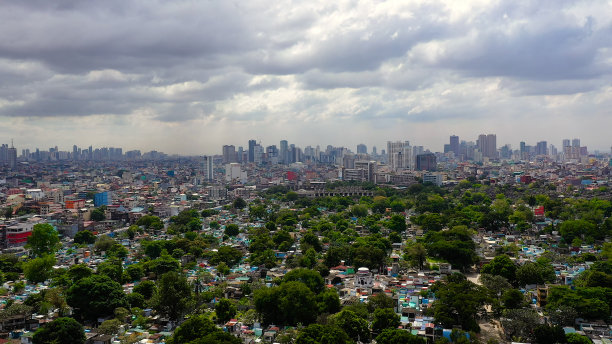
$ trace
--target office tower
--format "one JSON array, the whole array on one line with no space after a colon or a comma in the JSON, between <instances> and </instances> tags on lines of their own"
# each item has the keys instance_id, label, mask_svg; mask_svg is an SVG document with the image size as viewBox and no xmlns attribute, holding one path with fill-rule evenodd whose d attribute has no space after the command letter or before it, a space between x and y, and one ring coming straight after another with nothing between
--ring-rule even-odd
<instances>
[{"instance_id":1,"label":"office tower","mask_svg":"<svg viewBox=\"0 0 612 344\"><path fill-rule=\"evenodd\" d=\"M451 135L453 136L450 136L450 151L452 151L455 155L455 157L459 157L460 154L459 149L459 137L455 135Z\"/></svg>"},{"instance_id":2,"label":"office tower","mask_svg":"<svg viewBox=\"0 0 612 344\"><path fill-rule=\"evenodd\" d=\"M255 146L257 145L256 140L249 140L248 143L248 162L250 163L255 161Z\"/></svg>"},{"instance_id":3,"label":"office tower","mask_svg":"<svg viewBox=\"0 0 612 344\"><path fill-rule=\"evenodd\" d=\"M570 147L571 146L570 139L563 139L562 144L562 148L566 147Z\"/></svg>"},{"instance_id":4,"label":"office tower","mask_svg":"<svg viewBox=\"0 0 612 344\"><path fill-rule=\"evenodd\" d=\"M572 147L578 148L582 146L580 144L580 140L581 139L576 138L572 139Z\"/></svg>"},{"instance_id":5,"label":"office tower","mask_svg":"<svg viewBox=\"0 0 612 344\"><path fill-rule=\"evenodd\" d=\"M510 145L509 144L505 144L507 145L502 146L500 150L500 154L502 159L507 159L511 158L512 154L512 150Z\"/></svg>"},{"instance_id":6,"label":"office tower","mask_svg":"<svg viewBox=\"0 0 612 344\"><path fill-rule=\"evenodd\" d=\"M258 144L257 144L253 146L253 155L254 159L253 162L257 164L262 164L263 162L264 154L264 150L262 146Z\"/></svg>"},{"instance_id":7,"label":"office tower","mask_svg":"<svg viewBox=\"0 0 612 344\"><path fill-rule=\"evenodd\" d=\"M495 158L497 157L496 136L495 134L490 134L486 135L482 134L478 138L477 145L479 150L482 154L483 157Z\"/></svg>"},{"instance_id":8,"label":"office tower","mask_svg":"<svg viewBox=\"0 0 612 344\"><path fill-rule=\"evenodd\" d=\"M358 144L357 147L357 154L367 154L367 146L364 144Z\"/></svg>"},{"instance_id":9,"label":"office tower","mask_svg":"<svg viewBox=\"0 0 612 344\"><path fill-rule=\"evenodd\" d=\"M235 146L231 145L224 145L223 148L223 162L226 163L231 163L236 162L236 157Z\"/></svg>"},{"instance_id":10,"label":"office tower","mask_svg":"<svg viewBox=\"0 0 612 344\"><path fill-rule=\"evenodd\" d=\"M11 169L16 169L17 165L17 152L16 147L15 149L12 143L10 148L8 148L8 167Z\"/></svg>"},{"instance_id":11,"label":"office tower","mask_svg":"<svg viewBox=\"0 0 612 344\"><path fill-rule=\"evenodd\" d=\"M244 150L242 146L239 146L236 151L236 157L235 162L241 163L245 161L244 156Z\"/></svg>"},{"instance_id":12,"label":"office tower","mask_svg":"<svg viewBox=\"0 0 612 344\"><path fill-rule=\"evenodd\" d=\"M377 150L376 146L373 146L372 149L372 155L377 155Z\"/></svg>"},{"instance_id":13,"label":"office tower","mask_svg":"<svg viewBox=\"0 0 612 344\"><path fill-rule=\"evenodd\" d=\"M283 164L287 164L288 156L288 141L284 140L281 140L280 142L279 161L279 162Z\"/></svg>"},{"instance_id":14,"label":"office tower","mask_svg":"<svg viewBox=\"0 0 612 344\"><path fill-rule=\"evenodd\" d=\"M535 151L536 155L547 155L547 142L545 141L541 141L536 144L536 148Z\"/></svg>"},{"instance_id":15,"label":"office tower","mask_svg":"<svg viewBox=\"0 0 612 344\"><path fill-rule=\"evenodd\" d=\"M435 171L437 167L437 165L436 156L432 153L427 153L423 154L420 154L416 156L416 170L423 171Z\"/></svg>"},{"instance_id":16,"label":"office tower","mask_svg":"<svg viewBox=\"0 0 612 344\"><path fill-rule=\"evenodd\" d=\"M8 163L8 145L6 144L2 144L0 147L0 165L2 165Z\"/></svg>"},{"instance_id":17,"label":"office tower","mask_svg":"<svg viewBox=\"0 0 612 344\"><path fill-rule=\"evenodd\" d=\"M412 150L410 146L409 141L397 141L393 142L389 141L388 140L387 145L388 163L392 170L396 171L402 169L406 169L410 168L412 157Z\"/></svg>"},{"instance_id":18,"label":"office tower","mask_svg":"<svg viewBox=\"0 0 612 344\"><path fill-rule=\"evenodd\" d=\"M213 169L213 157L211 156L204 156L203 167L203 169L204 179L209 182L213 181L214 176Z\"/></svg>"}]
</instances>

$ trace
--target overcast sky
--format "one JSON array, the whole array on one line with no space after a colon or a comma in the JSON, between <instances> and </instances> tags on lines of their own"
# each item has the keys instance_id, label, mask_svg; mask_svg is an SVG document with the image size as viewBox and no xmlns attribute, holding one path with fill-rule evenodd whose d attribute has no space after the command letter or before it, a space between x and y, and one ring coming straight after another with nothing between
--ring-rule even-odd
<instances>
[{"instance_id":1,"label":"overcast sky","mask_svg":"<svg viewBox=\"0 0 612 344\"><path fill-rule=\"evenodd\" d=\"M221 153L223 143L246 147L249 138L271 146L283 138L300 146L330 144L354 149L358 142L384 149L386 140L405 140L440 152L452 133L472 142L481 133L496 133L498 146L509 142L516 149L522 139L533 145L543 139L559 147L563 138L579 138L591 149L609 150L612 143L612 7L611 1L522 0L518 1L341 1L224 0L212 1L134 1L116 0L94 1L3 0L0 4L0 138L3 143L14 137L17 149L56 146L69 151L74 143L80 146L121 146L125 149L160 150L170 153L195 154Z\"/></svg>"}]
</instances>

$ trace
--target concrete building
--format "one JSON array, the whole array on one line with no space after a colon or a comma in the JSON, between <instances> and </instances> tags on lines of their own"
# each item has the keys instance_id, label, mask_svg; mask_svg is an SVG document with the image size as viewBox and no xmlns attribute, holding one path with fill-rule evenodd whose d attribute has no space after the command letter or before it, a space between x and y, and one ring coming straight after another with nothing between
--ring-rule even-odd
<instances>
[{"instance_id":1,"label":"concrete building","mask_svg":"<svg viewBox=\"0 0 612 344\"><path fill-rule=\"evenodd\" d=\"M392 170L396 171L404 169L409 169L411 165L412 157L412 150L409 141L397 141L393 142L388 140L387 145L388 163Z\"/></svg>"}]
</instances>

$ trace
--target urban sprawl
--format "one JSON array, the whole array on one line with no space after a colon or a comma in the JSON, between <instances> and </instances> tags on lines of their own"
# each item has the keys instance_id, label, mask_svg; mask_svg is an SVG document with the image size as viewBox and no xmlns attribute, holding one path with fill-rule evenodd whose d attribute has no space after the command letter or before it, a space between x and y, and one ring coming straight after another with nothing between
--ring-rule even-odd
<instances>
[{"instance_id":1,"label":"urban sprawl","mask_svg":"<svg viewBox=\"0 0 612 344\"><path fill-rule=\"evenodd\" d=\"M284 140L269 147L251 139L246 146L223 145L218 155L183 156L118 148L19 149L11 142L0 147L0 343L86 343L97 344L150 343L189 344L218 343L341 343L611 343L612 271L612 190L612 152L591 152L577 139L563 140L558 148L545 142L498 146L495 134L481 135L473 142L452 135L440 153L403 141L389 141L384 149L358 144L355 151L345 147L299 147Z\"/></svg>"}]
</instances>

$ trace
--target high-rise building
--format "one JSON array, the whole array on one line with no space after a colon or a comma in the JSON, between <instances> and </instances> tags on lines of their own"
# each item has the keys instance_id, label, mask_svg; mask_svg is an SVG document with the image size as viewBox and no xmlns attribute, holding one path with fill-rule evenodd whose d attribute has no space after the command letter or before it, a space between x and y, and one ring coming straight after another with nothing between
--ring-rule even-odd
<instances>
[{"instance_id":1,"label":"high-rise building","mask_svg":"<svg viewBox=\"0 0 612 344\"><path fill-rule=\"evenodd\" d=\"M536 155L547 155L547 142L545 141L541 141L536 144L536 146L535 151Z\"/></svg>"},{"instance_id":2,"label":"high-rise building","mask_svg":"<svg viewBox=\"0 0 612 344\"><path fill-rule=\"evenodd\" d=\"M435 154L431 153L427 153L423 154L420 154L416 156L416 170L423 171L435 171L437 168L437 163Z\"/></svg>"},{"instance_id":3,"label":"high-rise building","mask_svg":"<svg viewBox=\"0 0 612 344\"><path fill-rule=\"evenodd\" d=\"M397 141L393 142L388 140L387 145L388 163L392 170L396 171L402 169L409 169L411 164L412 158L412 150L409 141Z\"/></svg>"},{"instance_id":4,"label":"high-rise building","mask_svg":"<svg viewBox=\"0 0 612 344\"><path fill-rule=\"evenodd\" d=\"M579 138L576 138L572 139L572 147L578 148L582 146L580 144L580 140Z\"/></svg>"},{"instance_id":5,"label":"high-rise building","mask_svg":"<svg viewBox=\"0 0 612 344\"><path fill-rule=\"evenodd\" d=\"M8 163L8 145L6 144L2 144L0 147L0 165L2 165Z\"/></svg>"},{"instance_id":6,"label":"high-rise building","mask_svg":"<svg viewBox=\"0 0 612 344\"><path fill-rule=\"evenodd\" d=\"M224 145L223 148L223 162L227 164L227 163L231 163L236 162L236 157L235 146L233 145Z\"/></svg>"},{"instance_id":7,"label":"high-rise building","mask_svg":"<svg viewBox=\"0 0 612 344\"><path fill-rule=\"evenodd\" d=\"M497 158L496 135L494 134L490 134L486 135L482 134L478 138L477 145L480 152L482 153L483 157L493 158Z\"/></svg>"},{"instance_id":8,"label":"high-rise building","mask_svg":"<svg viewBox=\"0 0 612 344\"><path fill-rule=\"evenodd\" d=\"M377 150L376 146L373 146L372 149L372 155L377 155Z\"/></svg>"},{"instance_id":9,"label":"high-rise building","mask_svg":"<svg viewBox=\"0 0 612 344\"><path fill-rule=\"evenodd\" d=\"M248 143L249 148L248 149L248 162L250 163L255 161L255 146L257 145L256 140L249 140Z\"/></svg>"},{"instance_id":10,"label":"high-rise building","mask_svg":"<svg viewBox=\"0 0 612 344\"><path fill-rule=\"evenodd\" d=\"M12 143L10 148L8 148L8 167L11 169L16 169L17 165L17 151L15 147L14 147Z\"/></svg>"},{"instance_id":11,"label":"high-rise building","mask_svg":"<svg viewBox=\"0 0 612 344\"><path fill-rule=\"evenodd\" d=\"M214 177L213 168L213 157L211 156L204 156L203 166L204 178L205 180L210 182L213 181Z\"/></svg>"},{"instance_id":12,"label":"high-rise building","mask_svg":"<svg viewBox=\"0 0 612 344\"><path fill-rule=\"evenodd\" d=\"M459 137L455 135L451 135L453 136L450 136L450 149L455 155L455 157L459 157Z\"/></svg>"},{"instance_id":13,"label":"high-rise building","mask_svg":"<svg viewBox=\"0 0 612 344\"><path fill-rule=\"evenodd\" d=\"M286 140L281 140L280 142L279 161L279 162L283 164L287 164L288 162L288 141Z\"/></svg>"},{"instance_id":14,"label":"high-rise building","mask_svg":"<svg viewBox=\"0 0 612 344\"><path fill-rule=\"evenodd\" d=\"M563 139L562 144L562 148L566 147L570 147L571 146L570 139Z\"/></svg>"},{"instance_id":15,"label":"high-rise building","mask_svg":"<svg viewBox=\"0 0 612 344\"><path fill-rule=\"evenodd\" d=\"M364 144L358 144L357 147L357 154L367 154L367 146Z\"/></svg>"}]
</instances>

